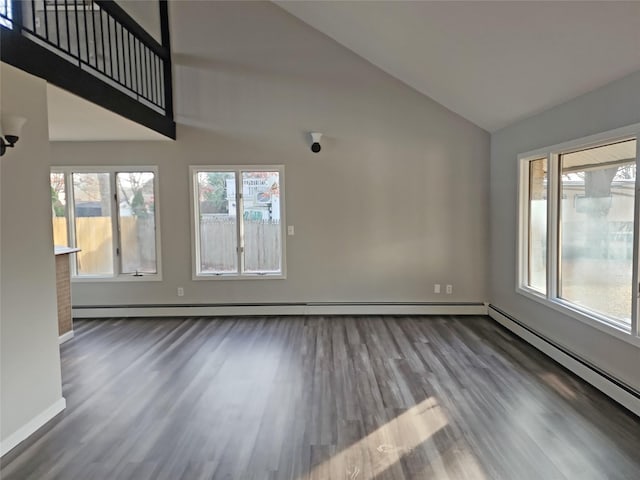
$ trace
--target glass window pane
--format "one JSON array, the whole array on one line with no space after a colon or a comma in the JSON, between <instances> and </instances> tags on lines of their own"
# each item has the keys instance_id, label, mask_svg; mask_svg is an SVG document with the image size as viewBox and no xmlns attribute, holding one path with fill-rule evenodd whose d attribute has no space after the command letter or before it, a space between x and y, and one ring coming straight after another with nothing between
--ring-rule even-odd
<instances>
[{"instance_id":1,"label":"glass window pane","mask_svg":"<svg viewBox=\"0 0 640 480\"><path fill-rule=\"evenodd\" d=\"M235 172L197 172L197 197L199 213L199 226L200 256L199 273L238 273L236 201L236 187Z\"/></svg>"},{"instance_id":2,"label":"glass window pane","mask_svg":"<svg viewBox=\"0 0 640 480\"><path fill-rule=\"evenodd\" d=\"M561 226L561 267L559 287L559 297L604 315L623 324L630 325L632 301L633 244L636 164L636 140L630 140L561 155L561 197L560 204Z\"/></svg>"},{"instance_id":3,"label":"glass window pane","mask_svg":"<svg viewBox=\"0 0 640 480\"><path fill-rule=\"evenodd\" d=\"M157 273L156 252L155 209L154 172L122 172L116 174L116 183L118 202L118 218L119 224L121 273Z\"/></svg>"},{"instance_id":4,"label":"glass window pane","mask_svg":"<svg viewBox=\"0 0 640 480\"><path fill-rule=\"evenodd\" d=\"M13 16L12 7L13 5L11 0L0 0L0 25L9 29L13 29Z\"/></svg>"},{"instance_id":5,"label":"glass window pane","mask_svg":"<svg viewBox=\"0 0 640 480\"><path fill-rule=\"evenodd\" d=\"M72 173L73 183L76 245L82 251L77 253L77 275L113 275L113 247L111 209L111 196L108 173Z\"/></svg>"},{"instance_id":6,"label":"glass window pane","mask_svg":"<svg viewBox=\"0 0 640 480\"><path fill-rule=\"evenodd\" d=\"M547 239L547 158L529 161L529 207L528 270L528 286L546 294L546 277Z\"/></svg>"},{"instance_id":7,"label":"glass window pane","mask_svg":"<svg viewBox=\"0 0 640 480\"><path fill-rule=\"evenodd\" d=\"M51 173L50 176L52 211L52 217L53 237L54 245L68 246L67 215L66 207L67 205L66 193L65 176L63 173Z\"/></svg>"},{"instance_id":8,"label":"glass window pane","mask_svg":"<svg viewBox=\"0 0 640 480\"><path fill-rule=\"evenodd\" d=\"M242 172L243 206L242 214L243 220L244 260L244 271L248 273L281 273L281 252L280 201L280 186L279 171L253 171L251 172Z\"/></svg>"}]
</instances>

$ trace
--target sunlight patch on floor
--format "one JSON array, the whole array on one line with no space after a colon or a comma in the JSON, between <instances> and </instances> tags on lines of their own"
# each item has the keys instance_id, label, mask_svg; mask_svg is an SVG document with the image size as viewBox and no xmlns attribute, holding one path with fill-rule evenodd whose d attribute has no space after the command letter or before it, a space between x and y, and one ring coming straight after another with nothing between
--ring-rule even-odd
<instances>
[{"instance_id":1,"label":"sunlight patch on floor","mask_svg":"<svg viewBox=\"0 0 640 480\"><path fill-rule=\"evenodd\" d=\"M401 458L408 455L449 423L445 415L435 398L429 397L417 405L409 409L357 442L351 445L320 464L313 466L307 478L314 480L340 479L355 480L372 480L383 472L392 468L401 468L398 464ZM441 457L434 446L426 449L433 471L438 473L437 479L448 479Z\"/></svg>"},{"instance_id":2,"label":"sunlight patch on floor","mask_svg":"<svg viewBox=\"0 0 640 480\"><path fill-rule=\"evenodd\" d=\"M557 392L563 397L568 400L572 400L576 398L576 394L575 390L564 381L560 377L554 373L547 372L538 375L543 381Z\"/></svg>"}]
</instances>

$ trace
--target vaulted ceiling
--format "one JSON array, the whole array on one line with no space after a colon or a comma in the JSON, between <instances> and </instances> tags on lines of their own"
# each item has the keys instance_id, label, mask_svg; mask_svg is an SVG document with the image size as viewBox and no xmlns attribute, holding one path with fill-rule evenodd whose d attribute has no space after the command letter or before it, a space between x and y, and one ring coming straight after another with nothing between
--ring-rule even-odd
<instances>
[{"instance_id":1,"label":"vaulted ceiling","mask_svg":"<svg viewBox=\"0 0 640 480\"><path fill-rule=\"evenodd\" d=\"M576 97L640 69L640 1L461 1L274 1L282 8L398 79L490 132ZM153 132L58 89L50 88L51 140L148 140L161 138Z\"/></svg>"},{"instance_id":2,"label":"vaulted ceiling","mask_svg":"<svg viewBox=\"0 0 640 480\"><path fill-rule=\"evenodd\" d=\"M516 121L567 101L640 69L640 2L529 1L495 2L473 1L468 2L338 1L277 1L279 6L353 51L390 74L488 131L495 131Z\"/></svg>"}]
</instances>

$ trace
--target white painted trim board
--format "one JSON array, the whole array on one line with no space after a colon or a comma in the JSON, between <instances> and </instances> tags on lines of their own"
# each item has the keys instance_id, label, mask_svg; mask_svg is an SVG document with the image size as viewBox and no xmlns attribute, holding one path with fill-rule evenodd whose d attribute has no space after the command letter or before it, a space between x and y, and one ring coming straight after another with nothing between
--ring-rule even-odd
<instances>
[{"instance_id":1,"label":"white painted trim board","mask_svg":"<svg viewBox=\"0 0 640 480\"><path fill-rule=\"evenodd\" d=\"M593 386L618 403L637 415L640 416L640 400L619 386L590 368L519 325L506 316L489 306L488 314L491 318L546 355Z\"/></svg>"},{"instance_id":2,"label":"white painted trim board","mask_svg":"<svg viewBox=\"0 0 640 480\"><path fill-rule=\"evenodd\" d=\"M144 317L185 316L244 316L259 315L263 316L276 315L431 315L487 315L487 309L486 304L341 304L330 304L255 305L213 305L199 306L195 305L149 306L98 307L92 308L73 308L73 318Z\"/></svg>"},{"instance_id":3,"label":"white painted trim board","mask_svg":"<svg viewBox=\"0 0 640 480\"><path fill-rule=\"evenodd\" d=\"M61 344L73 338L74 336L74 331L72 330L70 331L65 333L59 336L58 339L59 344Z\"/></svg>"},{"instance_id":4,"label":"white painted trim board","mask_svg":"<svg viewBox=\"0 0 640 480\"><path fill-rule=\"evenodd\" d=\"M64 397L62 397L49 407L43 411L17 430L0 442L0 457L3 456L29 437L66 408L66 401Z\"/></svg>"}]
</instances>

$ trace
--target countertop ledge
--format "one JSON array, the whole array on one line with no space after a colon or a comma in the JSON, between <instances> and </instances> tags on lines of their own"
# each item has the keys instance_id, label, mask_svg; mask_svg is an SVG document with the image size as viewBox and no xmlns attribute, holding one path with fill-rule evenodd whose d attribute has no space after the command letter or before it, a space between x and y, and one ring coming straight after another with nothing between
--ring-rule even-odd
<instances>
[{"instance_id":1,"label":"countertop ledge","mask_svg":"<svg viewBox=\"0 0 640 480\"><path fill-rule=\"evenodd\" d=\"M61 255L68 254L80 251L80 249L66 246L62 246L54 245L54 255Z\"/></svg>"}]
</instances>

